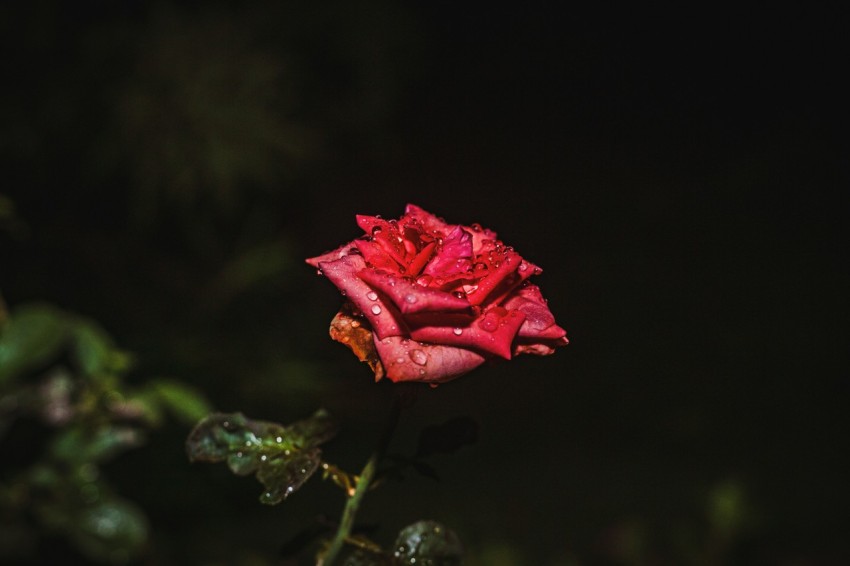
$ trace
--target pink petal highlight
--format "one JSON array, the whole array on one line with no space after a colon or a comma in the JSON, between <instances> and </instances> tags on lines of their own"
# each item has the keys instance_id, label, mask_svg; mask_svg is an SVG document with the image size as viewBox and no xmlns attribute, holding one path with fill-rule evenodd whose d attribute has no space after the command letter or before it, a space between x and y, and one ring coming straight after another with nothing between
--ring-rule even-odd
<instances>
[{"instance_id":1,"label":"pink petal highlight","mask_svg":"<svg viewBox=\"0 0 850 566\"><path fill-rule=\"evenodd\" d=\"M326 277L357 307L368 321L375 335L381 338L388 336L395 336L407 333L407 329L399 312L390 301L385 301L383 296L372 290L370 286L358 277L357 273L365 268L365 261L360 255L350 255L335 261L318 264Z\"/></svg>"},{"instance_id":2,"label":"pink petal highlight","mask_svg":"<svg viewBox=\"0 0 850 566\"><path fill-rule=\"evenodd\" d=\"M375 344L388 378L395 382L411 381L415 382L442 383L463 375L482 364L487 359L480 354L469 350L443 345L422 344L415 341L398 337L390 337L380 340L376 339Z\"/></svg>"}]
</instances>

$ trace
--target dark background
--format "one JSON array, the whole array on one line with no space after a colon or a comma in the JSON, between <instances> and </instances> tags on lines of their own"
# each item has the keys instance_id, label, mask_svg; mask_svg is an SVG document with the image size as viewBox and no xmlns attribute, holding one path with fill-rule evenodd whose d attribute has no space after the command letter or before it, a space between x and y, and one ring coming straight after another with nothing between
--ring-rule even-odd
<instances>
[{"instance_id":1,"label":"dark background","mask_svg":"<svg viewBox=\"0 0 850 566\"><path fill-rule=\"evenodd\" d=\"M435 518L455 529L468 547L470 564L513 565L718 563L837 564L847 560L847 311L846 220L849 164L843 26L837 10L804 6L660 13L430 2L403 6L381 0L315 6L305 2L30 3L2 7L2 193L15 203L19 220L0 233L0 289L9 306L45 300L96 319L139 359L133 380L167 373L200 387L217 408L288 423L326 405L344 429L326 455L353 471L362 465L388 408L391 385L371 383L369 372L325 334L341 298L302 261L356 237L355 213L398 217L409 201L456 223L480 222L545 270L538 281L572 344L549 358L522 357L421 394L404 416L392 450L409 453L421 426L465 414L480 424L480 442L435 462L441 482L412 475L369 496L361 518L379 526L374 538L389 544L398 528L420 518ZM335 488L317 481L277 508L260 507L254 480L232 478L222 468L186 465L181 447L186 431L175 426L110 465L113 482L148 511L154 529L148 560L154 563L229 563L275 556L281 544L321 512L334 518L343 504Z\"/></svg>"}]
</instances>

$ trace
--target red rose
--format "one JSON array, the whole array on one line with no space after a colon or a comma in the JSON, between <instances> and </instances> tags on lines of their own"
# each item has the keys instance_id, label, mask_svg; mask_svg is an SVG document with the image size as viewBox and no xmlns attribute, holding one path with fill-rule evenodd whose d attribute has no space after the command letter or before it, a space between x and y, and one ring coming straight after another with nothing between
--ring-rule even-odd
<instances>
[{"instance_id":1,"label":"red rose","mask_svg":"<svg viewBox=\"0 0 850 566\"><path fill-rule=\"evenodd\" d=\"M445 382L465 374L492 357L508 358L523 353L546 355L568 342L565 331L557 325L538 287L527 280L542 270L497 239L495 233L476 224L470 226L452 225L414 205L409 205L400 220L384 220L378 216L357 216L357 224L366 232L363 236L331 252L306 260L334 283L348 301L331 324L331 337L351 347L360 359L369 363L378 379L385 375L393 381Z\"/></svg>"}]
</instances>

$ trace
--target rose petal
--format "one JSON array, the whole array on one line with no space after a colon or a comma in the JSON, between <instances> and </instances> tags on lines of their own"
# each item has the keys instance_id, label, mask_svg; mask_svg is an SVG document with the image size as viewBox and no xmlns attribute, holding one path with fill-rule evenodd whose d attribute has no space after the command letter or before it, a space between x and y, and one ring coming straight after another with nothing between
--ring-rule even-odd
<instances>
[{"instance_id":1,"label":"rose petal","mask_svg":"<svg viewBox=\"0 0 850 566\"><path fill-rule=\"evenodd\" d=\"M493 264L494 269L484 277L478 281L476 292L468 294L468 298L471 304L476 305L484 304L488 299L490 294L504 283L506 279L512 276L518 269L521 264L522 260L521 256L515 252L505 252L504 257L497 265ZM509 285L517 285L521 278L517 275L514 279L508 282Z\"/></svg>"},{"instance_id":2,"label":"rose petal","mask_svg":"<svg viewBox=\"0 0 850 566\"><path fill-rule=\"evenodd\" d=\"M410 326L410 336L415 340L436 344L442 344L473 349L496 355L506 359L511 359L513 342L519 330L525 319L525 315L518 311L508 311L500 307L494 307L472 321L464 325L445 325L452 320L443 320L440 324L419 326L419 322L413 317L409 318ZM438 316L431 317L438 320Z\"/></svg>"},{"instance_id":3,"label":"rose petal","mask_svg":"<svg viewBox=\"0 0 850 566\"><path fill-rule=\"evenodd\" d=\"M468 310L471 306L465 298L459 298L450 293L422 286L408 279L397 277L390 273L373 270L367 268L360 271L356 274L373 289L378 291L390 299L401 312L406 314L427 311L448 312Z\"/></svg>"},{"instance_id":4,"label":"rose petal","mask_svg":"<svg viewBox=\"0 0 850 566\"><path fill-rule=\"evenodd\" d=\"M375 344L388 378L394 382L407 381L437 383L445 382L465 374L483 363L486 358L480 354L469 350L442 345L421 344L415 341L396 337L390 337L380 340L376 340Z\"/></svg>"},{"instance_id":5,"label":"rose petal","mask_svg":"<svg viewBox=\"0 0 850 566\"><path fill-rule=\"evenodd\" d=\"M328 278L362 313L369 322L374 333L380 338L407 333L407 329L400 314L391 301L386 301L383 296L376 292L365 282L358 277L357 273L365 268L365 261L360 255L349 255L335 261L319 263L319 267Z\"/></svg>"},{"instance_id":6,"label":"rose petal","mask_svg":"<svg viewBox=\"0 0 850 566\"><path fill-rule=\"evenodd\" d=\"M349 254L349 250L353 247L355 247L355 241L352 241L324 254L305 260L309 265L318 268L320 263L334 261Z\"/></svg>"},{"instance_id":7,"label":"rose petal","mask_svg":"<svg viewBox=\"0 0 850 566\"><path fill-rule=\"evenodd\" d=\"M444 238L442 244L433 258L424 268L423 273L435 277L447 279L468 274L472 268L472 236L459 226L455 226Z\"/></svg>"},{"instance_id":8,"label":"rose petal","mask_svg":"<svg viewBox=\"0 0 850 566\"><path fill-rule=\"evenodd\" d=\"M554 353L557 347L567 345L569 342L566 337L559 338L561 339L538 341L527 343L518 342L514 349L514 355L526 354L541 355L550 355Z\"/></svg>"},{"instance_id":9,"label":"rose petal","mask_svg":"<svg viewBox=\"0 0 850 566\"><path fill-rule=\"evenodd\" d=\"M400 221L401 222L411 219L419 222L427 233L432 234L436 231L444 235L451 227L444 220L436 216L413 204L408 204L405 210L405 214Z\"/></svg>"},{"instance_id":10,"label":"rose petal","mask_svg":"<svg viewBox=\"0 0 850 566\"><path fill-rule=\"evenodd\" d=\"M356 240L354 243L366 262L376 269L382 269L391 271L395 273L401 273L400 264L389 254L387 254L384 248L374 241Z\"/></svg>"},{"instance_id":11,"label":"rose petal","mask_svg":"<svg viewBox=\"0 0 850 566\"><path fill-rule=\"evenodd\" d=\"M329 332L332 339L341 343L346 346L357 356L359 360L368 364L374 373L376 382L384 377L385 373L375 347L373 333L361 323L360 318L354 315L355 308L350 302L346 302L331 322Z\"/></svg>"},{"instance_id":12,"label":"rose petal","mask_svg":"<svg viewBox=\"0 0 850 566\"><path fill-rule=\"evenodd\" d=\"M555 324L555 317L551 312L546 301L543 297L538 286L532 284L528 284L516 290L503 304L507 308L516 310L525 314L526 319L519 331L519 336L525 338L533 338L557 340L566 336L566 331L562 328Z\"/></svg>"}]
</instances>

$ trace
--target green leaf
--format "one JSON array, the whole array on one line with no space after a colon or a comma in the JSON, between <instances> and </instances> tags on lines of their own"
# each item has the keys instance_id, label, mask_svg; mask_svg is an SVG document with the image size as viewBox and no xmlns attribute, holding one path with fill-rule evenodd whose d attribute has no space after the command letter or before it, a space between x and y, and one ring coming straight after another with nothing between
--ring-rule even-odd
<instances>
[{"instance_id":1,"label":"green leaf","mask_svg":"<svg viewBox=\"0 0 850 566\"><path fill-rule=\"evenodd\" d=\"M24 372L44 364L57 355L62 346L67 335L67 323L61 311L46 305L33 304L16 309L0 332L0 387L9 380L19 376Z\"/></svg>"},{"instance_id":2,"label":"green leaf","mask_svg":"<svg viewBox=\"0 0 850 566\"><path fill-rule=\"evenodd\" d=\"M433 521L423 520L404 528L397 537L394 548L394 554L396 561L405 564L415 564L419 566L460 566L463 554L463 548L456 534L439 523Z\"/></svg>"},{"instance_id":3,"label":"green leaf","mask_svg":"<svg viewBox=\"0 0 850 566\"><path fill-rule=\"evenodd\" d=\"M225 461L232 472L238 475L248 475L253 472L266 489L259 499L263 504L277 504L296 490L315 473L321 462L321 450L317 447L332 437L337 430L325 410L319 410L310 418L285 426L271 422L250 420L240 413L213 413L198 423L188 437L186 445L190 461L218 462Z\"/></svg>"}]
</instances>

